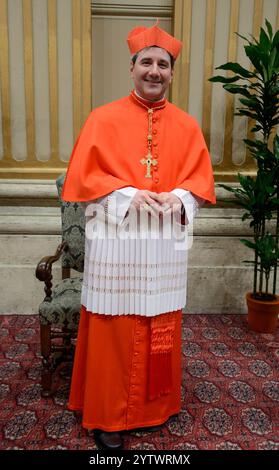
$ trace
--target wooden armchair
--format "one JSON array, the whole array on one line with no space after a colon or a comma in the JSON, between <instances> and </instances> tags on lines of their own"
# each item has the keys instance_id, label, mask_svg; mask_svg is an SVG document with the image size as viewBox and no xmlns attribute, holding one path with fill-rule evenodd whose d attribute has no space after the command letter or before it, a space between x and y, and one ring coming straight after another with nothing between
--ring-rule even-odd
<instances>
[{"instance_id":1,"label":"wooden armchair","mask_svg":"<svg viewBox=\"0 0 279 470\"><path fill-rule=\"evenodd\" d=\"M58 364L64 361L72 360L74 349L73 340L76 336L78 325L81 305L80 300L81 296L82 274L72 278L70 277L71 269L83 274L84 262L85 232L85 217L83 207L78 203L65 202L60 199L65 175L61 175L56 182L61 209L62 231L62 241L54 255L43 257L36 267L36 278L45 283L45 298L39 306L40 333L41 337L42 371L41 381L42 387L42 396L46 397L52 395L52 375ZM52 265L61 258L62 280L52 288Z\"/></svg>"}]
</instances>

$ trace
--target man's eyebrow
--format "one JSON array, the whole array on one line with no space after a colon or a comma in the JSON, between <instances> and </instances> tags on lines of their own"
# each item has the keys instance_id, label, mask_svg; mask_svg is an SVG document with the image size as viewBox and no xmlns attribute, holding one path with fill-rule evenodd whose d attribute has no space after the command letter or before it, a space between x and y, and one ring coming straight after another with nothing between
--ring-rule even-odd
<instances>
[{"instance_id":1,"label":"man's eyebrow","mask_svg":"<svg viewBox=\"0 0 279 470\"><path fill-rule=\"evenodd\" d=\"M151 61L152 61L152 58L150 57L145 57L143 58L142 59L141 57L140 62L146 61L144 60ZM168 64L170 63L165 59L159 59L158 62Z\"/></svg>"}]
</instances>

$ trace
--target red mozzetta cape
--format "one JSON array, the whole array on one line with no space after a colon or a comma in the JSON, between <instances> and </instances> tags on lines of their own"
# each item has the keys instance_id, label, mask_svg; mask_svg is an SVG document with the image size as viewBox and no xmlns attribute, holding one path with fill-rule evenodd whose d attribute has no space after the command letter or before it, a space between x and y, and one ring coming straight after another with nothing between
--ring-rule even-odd
<instances>
[{"instance_id":1,"label":"red mozzetta cape","mask_svg":"<svg viewBox=\"0 0 279 470\"><path fill-rule=\"evenodd\" d=\"M210 157L201 131L195 119L166 100L154 104L138 98L132 92L130 96L121 99L93 110L88 117L73 148L62 193L63 201L83 201L92 200L127 186L132 186L138 189L145 189L155 192L169 192L177 188L188 190L194 194L210 202L215 204L214 184ZM141 164L140 160L147 155L148 111L146 104L153 108L152 129L152 155L159 163L151 168L152 178L146 178L146 165Z\"/></svg>"}]
</instances>

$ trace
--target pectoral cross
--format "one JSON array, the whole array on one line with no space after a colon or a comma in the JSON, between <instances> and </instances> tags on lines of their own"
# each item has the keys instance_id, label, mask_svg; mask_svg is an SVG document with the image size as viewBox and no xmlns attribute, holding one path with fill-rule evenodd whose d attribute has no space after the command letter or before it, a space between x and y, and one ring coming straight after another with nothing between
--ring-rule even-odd
<instances>
[{"instance_id":1,"label":"pectoral cross","mask_svg":"<svg viewBox=\"0 0 279 470\"><path fill-rule=\"evenodd\" d=\"M157 160L153 158L150 152L149 152L145 159L144 158L140 160L140 163L144 165L145 163L147 166L147 171L145 177L147 178L151 178L151 165L153 165L153 166L157 164Z\"/></svg>"}]
</instances>

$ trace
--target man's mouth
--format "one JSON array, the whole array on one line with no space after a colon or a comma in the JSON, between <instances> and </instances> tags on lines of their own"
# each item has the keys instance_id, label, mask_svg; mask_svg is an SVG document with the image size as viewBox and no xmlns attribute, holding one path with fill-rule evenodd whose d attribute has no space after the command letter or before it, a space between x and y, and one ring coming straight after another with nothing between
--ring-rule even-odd
<instances>
[{"instance_id":1,"label":"man's mouth","mask_svg":"<svg viewBox=\"0 0 279 470\"><path fill-rule=\"evenodd\" d=\"M159 83L157 80L157 82L145 79L146 82L153 84L161 84L160 80Z\"/></svg>"}]
</instances>

